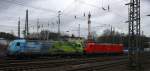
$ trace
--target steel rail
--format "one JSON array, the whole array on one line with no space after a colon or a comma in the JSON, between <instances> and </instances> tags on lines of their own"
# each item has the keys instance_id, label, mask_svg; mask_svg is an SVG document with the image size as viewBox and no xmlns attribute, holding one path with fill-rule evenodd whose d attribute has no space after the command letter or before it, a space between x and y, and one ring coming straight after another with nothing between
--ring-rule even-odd
<instances>
[{"instance_id":1,"label":"steel rail","mask_svg":"<svg viewBox=\"0 0 150 71\"><path fill-rule=\"evenodd\" d=\"M3 65L0 65L0 70L18 70L18 71L22 70L26 70L40 68L52 68L60 66L75 65L83 64L88 63L101 62L113 60L114 59L113 58L108 58L109 59L100 57L99 58L95 58L83 59L73 59L59 60L53 60L45 61L41 61L35 62L37 61L33 62L35 61L31 62L27 62L15 63L11 63ZM126 57L119 57L121 58L117 57L119 58L114 58L115 59L120 60L120 59L124 59Z\"/></svg>"}]
</instances>

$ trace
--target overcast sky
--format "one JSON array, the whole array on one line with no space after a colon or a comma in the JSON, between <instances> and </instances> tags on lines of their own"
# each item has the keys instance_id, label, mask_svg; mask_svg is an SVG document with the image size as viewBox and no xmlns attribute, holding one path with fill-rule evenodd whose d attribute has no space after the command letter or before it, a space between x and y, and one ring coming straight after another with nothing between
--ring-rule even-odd
<instances>
[{"instance_id":1,"label":"overcast sky","mask_svg":"<svg viewBox=\"0 0 150 71\"><path fill-rule=\"evenodd\" d=\"M91 19L92 23L92 31L96 31L97 34L100 35L104 29L110 29L109 24L113 26L117 31L127 33L128 31L128 24L124 22L128 20L128 7L124 5L130 1L128 0L0 0L0 28L1 28L0 32L9 32L7 33L14 32L16 35L17 31L17 25L18 17L22 18L21 19L21 30L25 29L24 28L25 16L25 12L27 8L29 11L29 18L30 32L36 32L36 28L37 18L39 18L40 24L44 26L46 28L41 28L41 30L44 29L49 29L49 30L57 32L57 17L58 13L57 13L60 9L61 13L61 31L62 33L73 34L77 35L78 25L79 23L81 26L81 34L82 36L86 36L87 34L87 16L89 12L91 13L92 17ZM150 0L141 0L141 19L142 17L141 24L142 30L144 30L144 34L148 36L150 36L149 30L150 30L149 25L150 27L150 17L145 16L148 14L150 14ZM104 10L102 8L103 6L106 10L109 4L110 8L110 11ZM76 14L77 18L75 19L74 17ZM48 28L48 21L50 25ZM95 27L97 26L102 26L100 27ZM66 31L70 31L71 32L66 32ZM103 25L106 24L108 25ZM85 17L84 15L85 13Z\"/></svg>"}]
</instances>

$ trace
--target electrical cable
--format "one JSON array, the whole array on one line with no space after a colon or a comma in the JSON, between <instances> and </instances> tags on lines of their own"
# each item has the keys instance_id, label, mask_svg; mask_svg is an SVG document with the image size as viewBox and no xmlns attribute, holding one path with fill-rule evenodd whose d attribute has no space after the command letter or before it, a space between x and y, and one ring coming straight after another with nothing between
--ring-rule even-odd
<instances>
[{"instance_id":1,"label":"electrical cable","mask_svg":"<svg viewBox=\"0 0 150 71\"><path fill-rule=\"evenodd\" d=\"M33 6L28 6L21 3L12 1L4 0L3 1L3 2L8 3L9 3L22 6L25 7L27 7L39 10L45 11L53 13L57 14L56 13L56 11L49 9L42 8Z\"/></svg>"},{"instance_id":2,"label":"electrical cable","mask_svg":"<svg viewBox=\"0 0 150 71\"><path fill-rule=\"evenodd\" d=\"M101 9L99 7L96 6L91 4L88 4L82 1L78 1L83 4L83 3L92 7L95 7L95 8ZM119 13L113 12L114 13L119 16L124 18L123 18L128 19L118 14ZM106 10L106 9L103 9L103 10ZM102 5L104 4L102 3ZM103 0L102 1L103 2ZM102 6L103 7L103 6ZM110 7L109 8L110 8ZM109 10L110 10L110 9Z\"/></svg>"}]
</instances>

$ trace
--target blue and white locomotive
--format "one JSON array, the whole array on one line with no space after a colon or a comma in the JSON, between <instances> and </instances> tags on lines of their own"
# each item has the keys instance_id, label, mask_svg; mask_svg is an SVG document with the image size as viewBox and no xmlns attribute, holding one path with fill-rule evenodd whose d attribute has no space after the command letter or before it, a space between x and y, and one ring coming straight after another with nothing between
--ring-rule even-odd
<instances>
[{"instance_id":1,"label":"blue and white locomotive","mask_svg":"<svg viewBox=\"0 0 150 71\"><path fill-rule=\"evenodd\" d=\"M15 40L11 42L8 48L8 55L14 55L12 56L16 55L14 56L23 55L39 55L40 54L41 55L48 54L48 50L52 45L51 46L52 43L47 42L49 43L44 42L43 44L43 42L35 41L30 41L22 39L21 40L19 39L20 40Z\"/></svg>"}]
</instances>

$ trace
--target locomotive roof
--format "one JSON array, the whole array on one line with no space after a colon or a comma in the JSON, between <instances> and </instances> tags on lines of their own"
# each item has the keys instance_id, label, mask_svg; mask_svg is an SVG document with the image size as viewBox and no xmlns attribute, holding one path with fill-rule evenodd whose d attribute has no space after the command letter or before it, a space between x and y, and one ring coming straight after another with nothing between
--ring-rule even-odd
<instances>
[{"instance_id":1,"label":"locomotive roof","mask_svg":"<svg viewBox=\"0 0 150 71\"><path fill-rule=\"evenodd\" d=\"M26 42L26 40L24 39L16 39L18 40L14 40L14 42Z\"/></svg>"}]
</instances>

